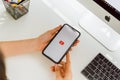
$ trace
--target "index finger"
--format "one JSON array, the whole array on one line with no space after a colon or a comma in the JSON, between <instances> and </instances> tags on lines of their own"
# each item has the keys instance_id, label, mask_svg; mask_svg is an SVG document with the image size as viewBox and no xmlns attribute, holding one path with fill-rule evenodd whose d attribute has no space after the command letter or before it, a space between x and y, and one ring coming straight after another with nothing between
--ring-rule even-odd
<instances>
[{"instance_id":1,"label":"index finger","mask_svg":"<svg viewBox=\"0 0 120 80\"><path fill-rule=\"evenodd\" d=\"M52 35L53 34L60 30L60 29L62 26L60 24L59 26L51 30Z\"/></svg>"},{"instance_id":2,"label":"index finger","mask_svg":"<svg viewBox=\"0 0 120 80\"><path fill-rule=\"evenodd\" d=\"M66 63L70 63L71 62L70 59L70 54L69 51L66 55Z\"/></svg>"}]
</instances>

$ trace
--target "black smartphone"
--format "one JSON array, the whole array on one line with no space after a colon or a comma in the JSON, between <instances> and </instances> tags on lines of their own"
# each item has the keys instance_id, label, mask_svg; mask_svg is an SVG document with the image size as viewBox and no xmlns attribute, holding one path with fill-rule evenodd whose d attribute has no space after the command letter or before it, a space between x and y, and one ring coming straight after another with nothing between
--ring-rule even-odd
<instances>
[{"instance_id":1,"label":"black smartphone","mask_svg":"<svg viewBox=\"0 0 120 80\"><path fill-rule=\"evenodd\" d=\"M64 24L62 27L50 42L45 48L42 53L44 54L42 55L44 55L55 63L57 63L57 64L61 62L61 61L68 51L72 46L77 39L78 39L81 34L80 32L71 26L67 24Z\"/></svg>"}]
</instances>

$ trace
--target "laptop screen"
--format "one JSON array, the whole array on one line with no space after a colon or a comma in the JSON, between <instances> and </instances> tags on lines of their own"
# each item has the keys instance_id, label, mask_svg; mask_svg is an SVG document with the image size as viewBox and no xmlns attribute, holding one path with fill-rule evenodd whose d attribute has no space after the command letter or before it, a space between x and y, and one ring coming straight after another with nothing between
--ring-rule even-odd
<instances>
[{"instance_id":1,"label":"laptop screen","mask_svg":"<svg viewBox=\"0 0 120 80\"><path fill-rule=\"evenodd\" d=\"M120 12L120 0L105 0L108 4L109 2L109 4Z\"/></svg>"},{"instance_id":2,"label":"laptop screen","mask_svg":"<svg viewBox=\"0 0 120 80\"><path fill-rule=\"evenodd\" d=\"M116 18L120 21L120 0L92 0L94 1L107 11Z\"/></svg>"}]
</instances>

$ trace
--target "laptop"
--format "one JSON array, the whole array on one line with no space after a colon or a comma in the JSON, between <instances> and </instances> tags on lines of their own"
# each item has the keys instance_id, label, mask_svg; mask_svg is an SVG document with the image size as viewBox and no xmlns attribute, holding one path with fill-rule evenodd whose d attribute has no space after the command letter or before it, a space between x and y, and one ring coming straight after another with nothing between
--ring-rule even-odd
<instances>
[{"instance_id":1,"label":"laptop","mask_svg":"<svg viewBox=\"0 0 120 80\"><path fill-rule=\"evenodd\" d=\"M118 54L114 54L120 51L120 7L119 5L120 1L118 0L76 0L88 9L88 11L86 11L80 19L79 22L79 26L82 28L89 34L105 48L111 53L112 53L113 56L109 56L109 53L107 54L103 52L96 53L97 55L92 59L91 60L80 72L85 78L85 79L92 80L120 80L120 72L119 61L118 63L120 56Z\"/></svg>"}]
</instances>

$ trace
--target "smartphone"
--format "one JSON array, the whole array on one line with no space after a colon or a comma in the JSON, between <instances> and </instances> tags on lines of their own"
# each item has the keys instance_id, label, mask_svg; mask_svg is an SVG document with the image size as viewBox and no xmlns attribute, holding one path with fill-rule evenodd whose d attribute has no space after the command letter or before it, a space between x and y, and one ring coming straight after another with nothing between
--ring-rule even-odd
<instances>
[{"instance_id":1,"label":"smartphone","mask_svg":"<svg viewBox=\"0 0 120 80\"><path fill-rule=\"evenodd\" d=\"M81 33L71 26L67 24L64 24L58 32L50 42L49 44L48 42L48 44L42 52L44 56L45 56L51 60L55 63L57 64L61 62L61 61L64 57L68 51L72 46L77 39L78 39L81 34Z\"/></svg>"}]
</instances>

